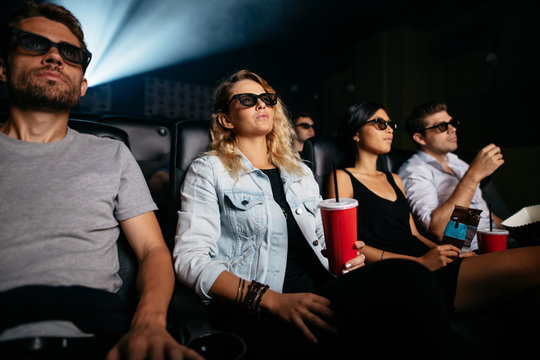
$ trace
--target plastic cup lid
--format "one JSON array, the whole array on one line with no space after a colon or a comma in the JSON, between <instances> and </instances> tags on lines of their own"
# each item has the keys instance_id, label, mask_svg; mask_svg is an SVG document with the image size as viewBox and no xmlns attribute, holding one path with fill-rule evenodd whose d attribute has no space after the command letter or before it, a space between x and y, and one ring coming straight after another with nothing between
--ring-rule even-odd
<instances>
[{"instance_id":1,"label":"plastic cup lid","mask_svg":"<svg viewBox=\"0 0 540 360\"><path fill-rule=\"evenodd\" d=\"M486 229L478 229L477 232L485 233L489 234L502 235L508 235L509 233L510 232L504 229L492 229L494 230Z\"/></svg>"},{"instance_id":2,"label":"plastic cup lid","mask_svg":"<svg viewBox=\"0 0 540 360\"><path fill-rule=\"evenodd\" d=\"M328 199L323 200L318 204L319 208L332 211L333 210L344 210L352 208L358 206L358 202L356 199L348 198L340 198L338 203L335 198L330 198Z\"/></svg>"}]
</instances>

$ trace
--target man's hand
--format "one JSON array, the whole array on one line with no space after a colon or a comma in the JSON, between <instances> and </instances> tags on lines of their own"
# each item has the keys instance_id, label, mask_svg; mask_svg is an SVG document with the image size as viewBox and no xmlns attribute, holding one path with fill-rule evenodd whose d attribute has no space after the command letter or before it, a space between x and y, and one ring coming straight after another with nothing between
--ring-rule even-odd
<instances>
[{"instance_id":1,"label":"man's hand","mask_svg":"<svg viewBox=\"0 0 540 360\"><path fill-rule=\"evenodd\" d=\"M449 263L453 262L455 258L457 258L461 250L450 244L446 244L444 245L438 245L427 252L422 256L418 258L418 262L423 265L431 271L434 271L446 266Z\"/></svg>"},{"instance_id":2,"label":"man's hand","mask_svg":"<svg viewBox=\"0 0 540 360\"><path fill-rule=\"evenodd\" d=\"M503 164L504 162L500 147L493 144L490 144L480 150L476 157L473 160L470 165L468 172L469 174L476 183L478 183L488 176L489 176Z\"/></svg>"},{"instance_id":3,"label":"man's hand","mask_svg":"<svg viewBox=\"0 0 540 360\"><path fill-rule=\"evenodd\" d=\"M179 344L175 340L163 327L156 325L132 327L107 354L106 360L118 360L122 359L137 360L151 359L154 360L180 360L184 359L199 360L203 360L203 357L193 350Z\"/></svg>"}]
</instances>

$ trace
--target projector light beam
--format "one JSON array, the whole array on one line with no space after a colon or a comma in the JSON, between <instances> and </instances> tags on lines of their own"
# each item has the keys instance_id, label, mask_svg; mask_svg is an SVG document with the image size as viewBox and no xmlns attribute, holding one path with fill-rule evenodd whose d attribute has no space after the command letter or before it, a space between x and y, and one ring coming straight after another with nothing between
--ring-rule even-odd
<instances>
[{"instance_id":1,"label":"projector light beam","mask_svg":"<svg viewBox=\"0 0 540 360\"><path fill-rule=\"evenodd\" d=\"M267 0L263 1L243 0L119 0L56 0L52 1L72 11L82 24L87 44L93 55L92 60L86 74L90 86L94 86L132 75L149 71L251 44L263 40L267 40L290 31L296 18L301 15L302 6L309 5L309 1Z\"/></svg>"}]
</instances>

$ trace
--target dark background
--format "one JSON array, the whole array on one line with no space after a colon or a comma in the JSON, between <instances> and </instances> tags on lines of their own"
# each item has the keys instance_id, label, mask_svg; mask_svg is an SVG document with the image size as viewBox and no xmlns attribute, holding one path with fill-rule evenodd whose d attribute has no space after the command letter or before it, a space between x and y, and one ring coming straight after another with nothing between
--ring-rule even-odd
<instances>
[{"instance_id":1,"label":"dark background","mask_svg":"<svg viewBox=\"0 0 540 360\"><path fill-rule=\"evenodd\" d=\"M523 206L540 203L540 191L538 187L540 148L537 108L539 96L539 42L538 11L534 2L521 0L461 1L346 1L298 0L294 6L302 6L301 16L294 17L292 26L276 20L275 29L285 26L289 29L285 34L244 47L118 80L108 85L112 92L112 101L107 113L144 116L145 79L149 77L213 87L219 80L237 70L247 68L261 75L278 91L291 112L306 111L312 114L318 126L318 134L331 135L337 131L340 116L348 107L362 100L376 101L386 105L391 118L398 123L394 146L401 148L415 148L403 130L403 121L413 106L434 99L446 101L453 116L460 119L462 126L459 132L460 148L475 151L491 142L502 147L506 162L494 175L495 183L513 213ZM3 21L20 1L1 2ZM82 103L74 112L82 113L87 110ZM3 87L1 93L4 106L7 96ZM182 118L167 118L172 123ZM99 86L87 93L99 92Z\"/></svg>"}]
</instances>

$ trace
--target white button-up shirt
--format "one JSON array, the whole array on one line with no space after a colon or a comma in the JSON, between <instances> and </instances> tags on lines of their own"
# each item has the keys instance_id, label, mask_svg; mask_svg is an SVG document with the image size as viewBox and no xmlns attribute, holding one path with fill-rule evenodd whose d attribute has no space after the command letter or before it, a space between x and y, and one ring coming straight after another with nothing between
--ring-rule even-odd
<instances>
[{"instance_id":1,"label":"white button-up shirt","mask_svg":"<svg viewBox=\"0 0 540 360\"><path fill-rule=\"evenodd\" d=\"M470 166L453 153L447 153L445 160L448 166L452 169L455 174L446 171L440 163L431 156L424 152L418 151L401 166L398 173L402 179L407 197L414 217L417 223L426 233L431 221L431 216L432 212L448 199L454 192L458 184ZM481 216L478 228L489 228L489 210L486 201L483 199L481 190L478 186L469 207L482 210ZM474 250L478 249L476 235L471 244L470 250Z\"/></svg>"}]
</instances>

